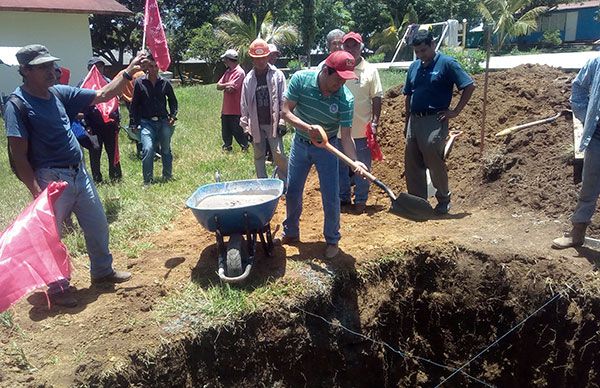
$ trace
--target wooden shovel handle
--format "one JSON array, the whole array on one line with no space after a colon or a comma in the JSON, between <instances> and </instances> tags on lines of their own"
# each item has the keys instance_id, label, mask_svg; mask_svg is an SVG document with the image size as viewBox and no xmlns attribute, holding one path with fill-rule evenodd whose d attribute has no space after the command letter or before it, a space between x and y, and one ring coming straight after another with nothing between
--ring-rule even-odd
<instances>
[{"instance_id":1,"label":"wooden shovel handle","mask_svg":"<svg viewBox=\"0 0 600 388\"><path fill-rule=\"evenodd\" d=\"M313 132L309 132L311 139L312 144L319 148L323 148L332 153L336 156L346 164L355 170L359 168L354 161L342 152L333 146L328 142L328 138L326 133L322 127L318 125L311 126L319 132L320 140ZM376 181L378 179L369 172L365 170L363 175L372 182Z\"/></svg>"},{"instance_id":2,"label":"wooden shovel handle","mask_svg":"<svg viewBox=\"0 0 600 388\"><path fill-rule=\"evenodd\" d=\"M500 136L504 136L516 131L534 126L543 124L551 122L557 119L561 116L570 112L569 110L563 110L555 115L547 118L515 126L507 128L495 134L496 137Z\"/></svg>"}]
</instances>

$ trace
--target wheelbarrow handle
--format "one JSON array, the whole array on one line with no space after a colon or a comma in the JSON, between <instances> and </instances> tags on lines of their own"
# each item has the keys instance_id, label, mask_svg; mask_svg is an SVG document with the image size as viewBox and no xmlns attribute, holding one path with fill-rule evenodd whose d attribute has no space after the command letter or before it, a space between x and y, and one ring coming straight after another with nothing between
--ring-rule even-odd
<instances>
[{"instance_id":1,"label":"wheelbarrow handle","mask_svg":"<svg viewBox=\"0 0 600 388\"><path fill-rule=\"evenodd\" d=\"M326 133L323 128L319 125L311 125L314 131L310 131L309 134L310 135L312 144L319 148L323 148L332 153L336 156L346 164L355 170L359 168L359 167L355 162L342 152L333 146L328 142L328 138ZM378 181L376 177L365 169L363 174L369 181L373 182Z\"/></svg>"}]
</instances>

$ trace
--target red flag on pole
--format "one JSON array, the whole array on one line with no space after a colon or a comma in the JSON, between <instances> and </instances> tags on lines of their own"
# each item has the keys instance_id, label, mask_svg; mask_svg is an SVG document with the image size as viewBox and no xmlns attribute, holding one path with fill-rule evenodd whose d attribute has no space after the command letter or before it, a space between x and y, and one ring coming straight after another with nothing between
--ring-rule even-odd
<instances>
[{"instance_id":1,"label":"red flag on pole","mask_svg":"<svg viewBox=\"0 0 600 388\"><path fill-rule=\"evenodd\" d=\"M162 23L158 7L156 0L146 0L145 11L144 28L146 43L160 70L165 71L167 70L171 62L167 42Z\"/></svg>"},{"instance_id":2,"label":"red flag on pole","mask_svg":"<svg viewBox=\"0 0 600 388\"><path fill-rule=\"evenodd\" d=\"M99 90L108 83L104 77L100 72L95 65L94 65L84 79L81 88L85 88L95 90ZM100 112L102 116L104 122L107 123L114 121L110 116L113 111L117 110L119 105L117 96L106 102L97 104L96 107Z\"/></svg>"},{"instance_id":3,"label":"red flag on pole","mask_svg":"<svg viewBox=\"0 0 600 388\"><path fill-rule=\"evenodd\" d=\"M54 212L54 204L67 186L67 182L51 182L46 189L34 200L0 236L0 291L0 312L4 311L21 298L37 288L59 280L69 278L71 271L67 249L60 240Z\"/></svg>"}]
</instances>

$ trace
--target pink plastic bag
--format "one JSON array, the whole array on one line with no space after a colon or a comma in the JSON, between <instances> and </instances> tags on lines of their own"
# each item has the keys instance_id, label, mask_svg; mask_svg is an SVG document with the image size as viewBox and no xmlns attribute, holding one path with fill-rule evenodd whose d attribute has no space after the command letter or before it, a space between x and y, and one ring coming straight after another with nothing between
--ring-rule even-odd
<instances>
[{"instance_id":1,"label":"pink plastic bag","mask_svg":"<svg viewBox=\"0 0 600 388\"><path fill-rule=\"evenodd\" d=\"M383 155L379 145L374 135L372 129L370 121L367 125L366 129L367 145L371 152L371 156L372 160L379 161L383 160Z\"/></svg>"},{"instance_id":2,"label":"pink plastic bag","mask_svg":"<svg viewBox=\"0 0 600 388\"><path fill-rule=\"evenodd\" d=\"M70 277L71 269L67 249L61 241L57 228L53 205L67 186L67 182L51 182L46 189L32 202L0 236L0 312L4 311L24 296L35 289L56 281Z\"/></svg>"}]
</instances>

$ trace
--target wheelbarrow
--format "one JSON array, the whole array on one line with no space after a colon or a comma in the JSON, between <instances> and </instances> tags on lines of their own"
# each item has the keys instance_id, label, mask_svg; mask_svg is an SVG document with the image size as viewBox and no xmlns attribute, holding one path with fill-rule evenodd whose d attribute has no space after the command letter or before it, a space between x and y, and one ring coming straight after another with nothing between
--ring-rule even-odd
<instances>
[{"instance_id":1,"label":"wheelbarrow","mask_svg":"<svg viewBox=\"0 0 600 388\"><path fill-rule=\"evenodd\" d=\"M190 196L186 202L187 207L191 209L198 222L206 229L211 232L215 232L218 251L218 274L221 280L230 283L240 282L247 278L251 271L255 256L257 240L260 239L264 251L267 256L271 256L273 248L273 240L270 223L284 189L284 183L280 179L255 179L214 183L201 186ZM229 237L226 244L225 237Z\"/></svg>"}]
</instances>

